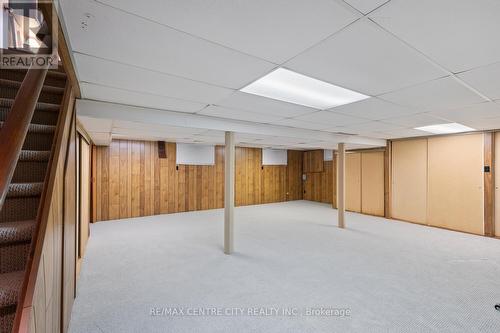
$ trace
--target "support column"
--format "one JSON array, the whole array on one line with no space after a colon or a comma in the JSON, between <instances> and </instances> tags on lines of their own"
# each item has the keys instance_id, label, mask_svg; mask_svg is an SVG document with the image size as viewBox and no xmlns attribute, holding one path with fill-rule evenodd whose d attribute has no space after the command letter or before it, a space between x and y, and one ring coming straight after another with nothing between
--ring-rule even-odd
<instances>
[{"instance_id":1,"label":"support column","mask_svg":"<svg viewBox=\"0 0 500 333\"><path fill-rule=\"evenodd\" d=\"M338 143L338 150L337 173L337 198L338 220L338 228L345 228L345 143Z\"/></svg>"},{"instance_id":2,"label":"support column","mask_svg":"<svg viewBox=\"0 0 500 333\"><path fill-rule=\"evenodd\" d=\"M224 201L225 205L224 216L224 254L232 254L234 246L233 240L234 232L234 199L235 179L234 175L235 171L235 157L234 134L233 132L225 132L225 188Z\"/></svg>"}]
</instances>

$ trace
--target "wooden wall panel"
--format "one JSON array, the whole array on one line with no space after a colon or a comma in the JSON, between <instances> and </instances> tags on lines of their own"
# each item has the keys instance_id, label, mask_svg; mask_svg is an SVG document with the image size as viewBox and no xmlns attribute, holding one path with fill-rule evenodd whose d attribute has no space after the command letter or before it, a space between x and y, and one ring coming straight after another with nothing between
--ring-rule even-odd
<instances>
[{"instance_id":1,"label":"wooden wall panel","mask_svg":"<svg viewBox=\"0 0 500 333\"><path fill-rule=\"evenodd\" d=\"M356 212L361 212L361 153L347 153L346 158L346 210Z\"/></svg>"},{"instance_id":2,"label":"wooden wall panel","mask_svg":"<svg viewBox=\"0 0 500 333\"><path fill-rule=\"evenodd\" d=\"M391 210L392 218L424 224L427 223L427 139L414 139L416 140L394 141L392 145L392 205Z\"/></svg>"},{"instance_id":3,"label":"wooden wall panel","mask_svg":"<svg viewBox=\"0 0 500 333\"><path fill-rule=\"evenodd\" d=\"M90 211L89 198L90 200L90 153L91 149L90 145L83 140L81 140L80 157L80 203L79 232L78 231L79 238L79 247L78 249L80 258L83 258L88 240L89 235Z\"/></svg>"},{"instance_id":4,"label":"wooden wall panel","mask_svg":"<svg viewBox=\"0 0 500 333\"><path fill-rule=\"evenodd\" d=\"M166 143L165 147L167 158L159 159L157 143L140 141L116 140L108 147L96 147L96 181L97 221L208 209L223 208L224 202L224 147L218 145L215 150L215 166L176 165L176 143ZM302 151L288 151L288 166L267 166L262 168L262 153L260 148L238 148L236 150L235 205L249 205L302 199Z\"/></svg>"},{"instance_id":5,"label":"wooden wall panel","mask_svg":"<svg viewBox=\"0 0 500 333\"><path fill-rule=\"evenodd\" d=\"M496 237L500 237L500 132L495 133L494 156L494 166L495 170L494 174L495 192L494 198L495 202L494 207L495 205L495 225L494 229Z\"/></svg>"},{"instance_id":6,"label":"wooden wall panel","mask_svg":"<svg viewBox=\"0 0 500 333\"><path fill-rule=\"evenodd\" d=\"M431 225L478 234L484 234L483 215L483 147L484 139L483 134L435 137L428 138L428 223Z\"/></svg>"},{"instance_id":7,"label":"wooden wall panel","mask_svg":"<svg viewBox=\"0 0 500 333\"><path fill-rule=\"evenodd\" d=\"M307 151L303 152L303 173L323 172L324 168L324 151L322 150L314 150L312 151Z\"/></svg>"},{"instance_id":8,"label":"wooden wall panel","mask_svg":"<svg viewBox=\"0 0 500 333\"><path fill-rule=\"evenodd\" d=\"M337 202L334 202L336 187L335 183L336 179L335 161L324 161L323 164L322 172L313 172L305 173L306 179L303 183L304 189L304 193L303 195L305 200L327 203L331 204L335 207Z\"/></svg>"},{"instance_id":9,"label":"wooden wall panel","mask_svg":"<svg viewBox=\"0 0 500 333\"><path fill-rule=\"evenodd\" d=\"M75 294L76 230L76 127L74 113L74 97L67 86L56 135L55 148L47 186L47 197L42 209L42 223L35 248L30 262L34 265L31 269L26 291L26 298L23 302L22 316L20 320L20 331L25 332L43 333L66 332Z\"/></svg>"},{"instance_id":10,"label":"wooden wall panel","mask_svg":"<svg viewBox=\"0 0 500 333\"><path fill-rule=\"evenodd\" d=\"M63 214L63 229L62 274L62 320L63 332L67 332L69 325L73 303L76 296L76 262L77 258L76 247L77 242L76 238L77 214L77 188L76 184L77 174L76 165L77 161L76 150L77 143L76 126L76 121L73 119L69 136L64 175L64 197L63 201L64 205Z\"/></svg>"},{"instance_id":11,"label":"wooden wall panel","mask_svg":"<svg viewBox=\"0 0 500 333\"><path fill-rule=\"evenodd\" d=\"M302 151L297 151L289 150L288 153L287 178L287 200L300 200L303 198L302 189L303 155Z\"/></svg>"},{"instance_id":12,"label":"wooden wall panel","mask_svg":"<svg viewBox=\"0 0 500 333\"><path fill-rule=\"evenodd\" d=\"M384 216L385 211L384 206L384 151L379 152L361 152L361 168L362 172L361 179L361 196L362 194L361 203L362 207L361 211L365 214L380 216Z\"/></svg>"}]
</instances>

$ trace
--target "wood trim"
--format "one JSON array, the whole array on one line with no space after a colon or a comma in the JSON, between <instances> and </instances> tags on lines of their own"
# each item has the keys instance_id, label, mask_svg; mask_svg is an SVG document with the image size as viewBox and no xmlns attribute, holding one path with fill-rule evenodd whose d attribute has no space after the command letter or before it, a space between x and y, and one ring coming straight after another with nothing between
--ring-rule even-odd
<instances>
[{"instance_id":1,"label":"wood trim","mask_svg":"<svg viewBox=\"0 0 500 333\"><path fill-rule=\"evenodd\" d=\"M68 142L72 115L74 110L75 98L74 92L69 81L67 82L64 94L57 126L57 130L48 167L49 172L45 180L45 184L40 201L41 202L37 216L37 223L33 238L34 242L32 246L27 260L25 277L21 291L17 308L13 331L25 333L29 331L30 316L32 310L35 287L41 259L49 215L54 195L55 187L54 185L57 177L57 168L66 157L66 149Z\"/></svg>"},{"instance_id":2,"label":"wood trim","mask_svg":"<svg viewBox=\"0 0 500 333\"><path fill-rule=\"evenodd\" d=\"M89 145L92 145L93 144L92 140L90 136L81 123L80 123L77 118L76 122L76 126L77 132Z\"/></svg>"},{"instance_id":3,"label":"wood trim","mask_svg":"<svg viewBox=\"0 0 500 333\"><path fill-rule=\"evenodd\" d=\"M35 109L37 101L42 90L44 81L47 73L47 68L41 69L30 68L27 73L16 96L14 103L0 131L0 142L9 143L0 145L0 155L2 158L0 161L0 210L2 207L10 184L15 171L20 152L21 152Z\"/></svg>"},{"instance_id":4,"label":"wood trim","mask_svg":"<svg viewBox=\"0 0 500 333\"><path fill-rule=\"evenodd\" d=\"M379 152L384 151L387 149L384 147L376 147L374 148L366 148L354 149L346 150L346 154L353 153L371 152Z\"/></svg>"},{"instance_id":5,"label":"wood trim","mask_svg":"<svg viewBox=\"0 0 500 333\"><path fill-rule=\"evenodd\" d=\"M484 172L484 232L485 236L495 237L495 209L494 205L495 201L495 173L495 155L494 157L495 146L494 133L490 132L484 134L484 166L490 168L490 172Z\"/></svg>"},{"instance_id":6,"label":"wood trim","mask_svg":"<svg viewBox=\"0 0 500 333\"><path fill-rule=\"evenodd\" d=\"M59 56L61 60L64 71L68 77L72 87L75 98L81 98L81 91L79 83L73 63L71 53L66 40L64 32L62 28L61 21L58 16L57 26L58 50ZM57 11L55 9L55 5L53 0L47 0L51 3L43 2L38 4L43 13L46 18L47 23L52 22L52 18L54 14L57 15Z\"/></svg>"},{"instance_id":7,"label":"wood trim","mask_svg":"<svg viewBox=\"0 0 500 333\"><path fill-rule=\"evenodd\" d=\"M94 144L91 147L91 204L90 202L91 210L91 222L93 223L97 221L97 188L96 184L97 178L97 148Z\"/></svg>"},{"instance_id":8,"label":"wood trim","mask_svg":"<svg viewBox=\"0 0 500 333\"><path fill-rule=\"evenodd\" d=\"M385 218L391 218L392 188L391 183L392 185L392 142L390 139L387 143L387 146L384 152L384 214Z\"/></svg>"}]
</instances>

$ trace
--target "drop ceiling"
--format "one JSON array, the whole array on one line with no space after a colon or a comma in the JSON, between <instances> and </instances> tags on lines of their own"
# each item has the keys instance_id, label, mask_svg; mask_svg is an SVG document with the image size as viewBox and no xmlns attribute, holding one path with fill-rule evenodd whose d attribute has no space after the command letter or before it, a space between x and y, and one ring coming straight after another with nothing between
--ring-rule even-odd
<instances>
[{"instance_id":1,"label":"drop ceiling","mask_svg":"<svg viewBox=\"0 0 500 333\"><path fill-rule=\"evenodd\" d=\"M151 0L147 1L117 0L59 0L61 16L82 90L82 101L76 104L79 120L98 144L106 144L113 138L127 138L220 144L225 130L235 130L240 145L281 147L298 149L333 148L339 141L347 142L350 147L370 147L384 145L385 139L428 135L413 128L455 122L480 130L500 128L500 45L497 41L500 28L500 2L488 0L314 0L195 1ZM368 99L326 110L320 110L244 93L239 90L280 67L366 95Z\"/></svg>"}]
</instances>

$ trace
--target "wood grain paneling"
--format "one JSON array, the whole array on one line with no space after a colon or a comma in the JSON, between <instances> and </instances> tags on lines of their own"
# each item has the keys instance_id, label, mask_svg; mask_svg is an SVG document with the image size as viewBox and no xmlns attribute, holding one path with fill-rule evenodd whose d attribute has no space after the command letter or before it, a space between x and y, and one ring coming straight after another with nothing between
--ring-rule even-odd
<instances>
[{"instance_id":1,"label":"wood grain paneling","mask_svg":"<svg viewBox=\"0 0 500 333\"><path fill-rule=\"evenodd\" d=\"M77 258L76 247L77 206L76 165L77 161L76 156L77 137L76 134L76 121L73 119L68 143L64 176L64 193L63 228L62 275L62 321L63 333L68 331L73 303L76 296L76 262ZM76 119L76 114L72 116Z\"/></svg>"},{"instance_id":2,"label":"wood grain paneling","mask_svg":"<svg viewBox=\"0 0 500 333\"><path fill-rule=\"evenodd\" d=\"M83 258L88 240L90 228L89 227L90 219L89 215L90 211L90 165L91 147L83 138L80 142L80 182L79 186L80 190L80 206L79 210L80 214L79 221L79 227L78 254L79 258Z\"/></svg>"},{"instance_id":3,"label":"wood grain paneling","mask_svg":"<svg viewBox=\"0 0 500 333\"><path fill-rule=\"evenodd\" d=\"M215 166L176 165L176 143L165 143L167 159L158 158L158 146L156 142L120 140L114 140L109 147L97 147L96 152L96 188L97 206L96 221L189 211L222 208L224 204L224 146L217 146L215 150ZM236 149L235 192L235 205L240 206L302 199L302 186L301 182L302 166L302 151L288 151L288 166L262 166L262 150L255 148L238 148Z\"/></svg>"},{"instance_id":4,"label":"wood grain paneling","mask_svg":"<svg viewBox=\"0 0 500 333\"><path fill-rule=\"evenodd\" d=\"M428 224L435 226L478 234L484 234L483 215L483 154L484 134L479 134L467 135L432 137L428 139Z\"/></svg>"},{"instance_id":5,"label":"wood grain paneling","mask_svg":"<svg viewBox=\"0 0 500 333\"><path fill-rule=\"evenodd\" d=\"M301 151L297 151L289 150L288 153L287 178L287 200L300 200L303 198L302 189L303 157L303 153Z\"/></svg>"},{"instance_id":6,"label":"wood grain paneling","mask_svg":"<svg viewBox=\"0 0 500 333\"><path fill-rule=\"evenodd\" d=\"M391 210L392 218L423 224L427 224L427 139L414 139L416 140L394 141L392 145L392 206Z\"/></svg>"},{"instance_id":7,"label":"wood grain paneling","mask_svg":"<svg viewBox=\"0 0 500 333\"><path fill-rule=\"evenodd\" d=\"M47 333L66 331L75 293L76 227L76 127L74 113L74 94L66 95L69 91L67 87L56 134L54 155L49 173L45 203L41 211L41 223L31 260L33 267L30 271L19 325L22 332Z\"/></svg>"},{"instance_id":8,"label":"wood grain paneling","mask_svg":"<svg viewBox=\"0 0 500 333\"><path fill-rule=\"evenodd\" d=\"M495 213L494 204L495 200L494 179L495 174L494 151L494 146L495 142L494 137L494 133L489 132L484 134L484 167L489 168L489 172L484 171L484 229L484 235L492 237L495 236Z\"/></svg>"},{"instance_id":9,"label":"wood grain paneling","mask_svg":"<svg viewBox=\"0 0 500 333\"><path fill-rule=\"evenodd\" d=\"M380 216L384 216L384 152L361 152L361 168L362 172L361 179L361 205L362 207L361 212L365 214Z\"/></svg>"},{"instance_id":10,"label":"wood grain paneling","mask_svg":"<svg viewBox=\"0 0 500 333\"><path fill-rule=\"evenodd\" d=\"M495 171L494 174L495 192L494 196L495 206L495 224L494 231L496 237L500 237L500 133L496 131L495 135L494 152L494 167Z\"/></svg>"},{"instance_id":11,"label":"wood grain paneling","mask_svg":"<svg viewBox=\"0 0 500 333\"><path fill-rule=\"evenodd\" d=\"M333 204L334 208L336 205L335 199L336 185L336 169L334 161L323 161L323 172L315 172L305 173L306 179L304 182L304 199L307 200L326 203Z\"/></svg>"},{"instance_id":12,"label":"wood grain paneling","mask_svg":"<svg viewBox=\"0 0 500 333\"><path fill-rule=\"evenodd\" d=\"M315 150L313 151L305 151L303 154L303 172L305 173L322 172L324 171L324 151L322 150Z\"/></svg>"},{"instance_id":13,"label":"wood grain paneling","mask_svg":"<svg viewBox=\"0 0 500 333\"><path fill-rule=\"evenodd\" d=\"M361 212L361 153L347 153L346 156L346 175L345 179L346 185L346 198L345 196L346 204L346 210L354 212Z\"/></svg>"}]
</instances>

